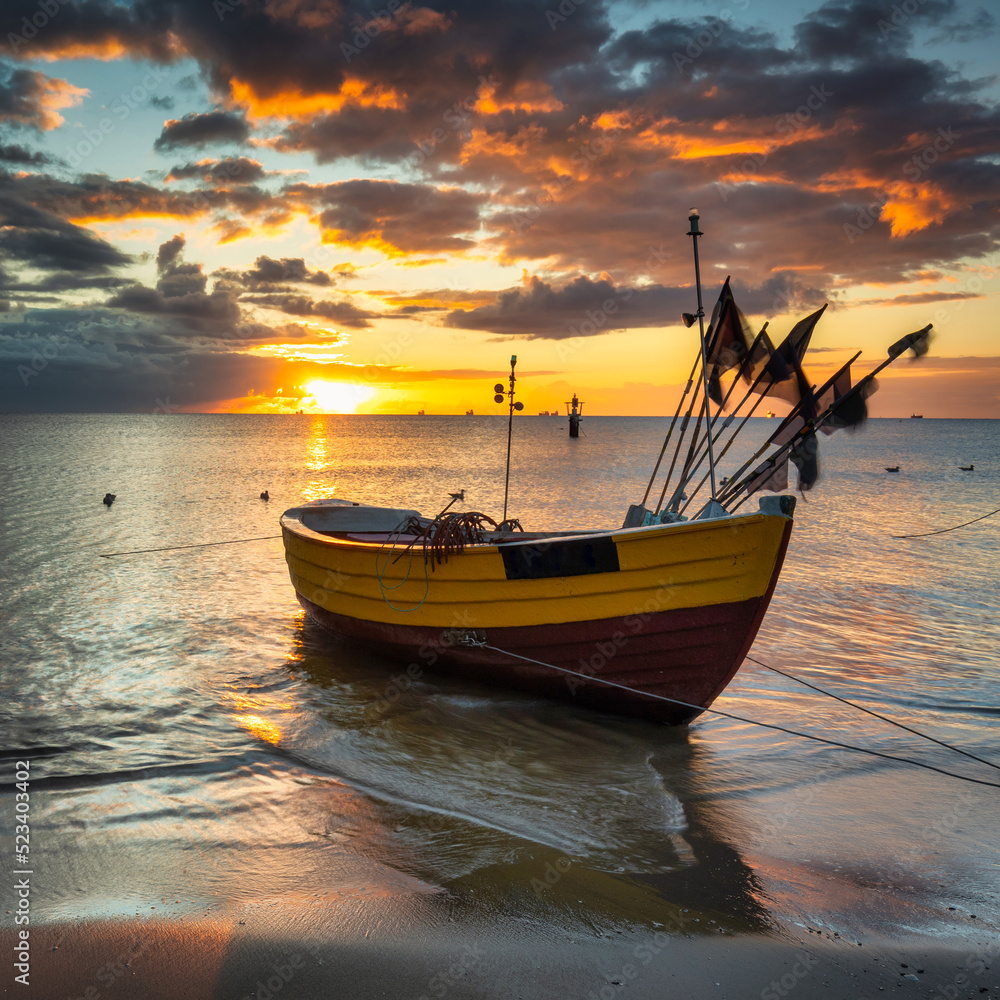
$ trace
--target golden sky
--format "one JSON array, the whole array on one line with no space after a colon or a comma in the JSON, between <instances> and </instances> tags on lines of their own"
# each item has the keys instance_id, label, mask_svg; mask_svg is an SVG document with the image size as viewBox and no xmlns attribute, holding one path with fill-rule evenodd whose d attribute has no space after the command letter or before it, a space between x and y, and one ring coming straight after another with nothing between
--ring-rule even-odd
<instances>
[{"instance_id":1,"label":"golden sky","mask_svg":"<svg viewBox=\"0 0 1000 1000\"><path fill-rule=\"evenodd\" d=\"M726 277L755 330L766 320L775 342L803 315L829 302L805 365L817 383L859 349L874 367L890 342L931 322L936 330L930 358L888 371L870 405L875 416L999 416L1000 346L997 342L1000 118L994 79L995 18L966 0L923 4L911 14L880 0L833 0L806 12L780 0L735 0L716 11L693 1L632 3L585 0L367 6L331 0L184 0L110 7L88 0L49 14L27 0L14 0L0 14L6 46L0 54L0 381L8 410L495 413L491 388L517 353L520 394L529 413L559 409L575 390L593 415L671 413L698 345L679 315L696 309L687 215L698 207L706 311Z\"/></svg>"}]
</instances>

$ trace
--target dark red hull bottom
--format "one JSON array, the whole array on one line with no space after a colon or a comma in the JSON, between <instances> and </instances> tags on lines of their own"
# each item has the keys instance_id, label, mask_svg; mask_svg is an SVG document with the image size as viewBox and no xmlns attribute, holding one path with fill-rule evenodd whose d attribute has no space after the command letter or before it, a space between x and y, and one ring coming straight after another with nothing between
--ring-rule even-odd
<instances>
[{"instance_id":1,"label":"dark red hull bottom","mask_svg":"<svg viewBox=\"0 0 1000 1000\"><path fill-rule=\"evenodd\" d=\"M420 678L426 670L440 671L601 710L673 724L688 723L712 703L736 673L754 640L772 593L774 581L764 597L733 603L555 625L483 629L398 626L354 619L332 613L299 596L301 605L323 627L352 642L367 645L400 659L409 678ZM589 676L571 676L549 667L522 661L501 650ZM648 697L646 692L701 707L695 709ZM598 682L607 680L634 690L627 691ZM483 643L491 649L469 643Z\"/></svg>"}]
</instances>

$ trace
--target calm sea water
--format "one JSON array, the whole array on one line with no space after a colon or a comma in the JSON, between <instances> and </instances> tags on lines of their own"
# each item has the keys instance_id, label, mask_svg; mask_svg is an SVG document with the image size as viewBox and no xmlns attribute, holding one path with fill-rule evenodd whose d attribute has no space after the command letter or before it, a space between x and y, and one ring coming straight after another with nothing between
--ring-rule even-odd
<instances>
[{"instance_id":1,"label":"calm sea water","mask_svg":"<svg viewBox=\"0 0 1000 1000\"><path fill-rule=\"evenodd\" d=\"M372 713L400 665L338 646L303 617L289 583L279 539L103 559L102 553L276 535L282 509L328 495L434 511L463 487L468 508L501 515L506 421L491 417L43 416L3 415L3 669L0 687L4 834L10 827L14 761L32 760L36 920L157 912L168 915L281 895L400 893L416 918L448 901L473 917L513 907L573 925L622 920L656 925L671 906L702 914L705 930L806 924L860 939L870 932L960 936L970 917L1000 923L1000 865L996 849L999 790L711 715L679 731L424 674L385 713ZM752 656L1000 763L999 516L947 534L904 540L891 537L955 525L1000 507L1000 422L873 420L862 433L823 440L823 480L799 507L787 563ZM587 417L580 440L568 440L565 419L520 417L515 431L510 510L529 529L617 527L629 503L640 499L666 423L655 419ZM816 694L749 662L716 707L991 781L1000 773ZM532 891L533 882L562 858L573 873L547 895Z\"/></svg>"}]
</instances>

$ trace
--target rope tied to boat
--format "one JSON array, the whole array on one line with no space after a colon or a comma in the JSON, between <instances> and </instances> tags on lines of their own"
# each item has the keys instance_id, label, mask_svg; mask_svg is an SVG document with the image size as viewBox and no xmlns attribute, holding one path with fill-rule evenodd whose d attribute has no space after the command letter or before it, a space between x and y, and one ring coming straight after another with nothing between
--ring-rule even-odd
<instances>
[{"instance_id":1,"label":"rope tied to boat","mask_svg":"<svg viewBox=\"0 0 1000 1000\"><path fill-rule=\"evenodd\" d=\"M777 731L837 748L860 753L929 770L945 776L984 786L1000 788L1000 783L990 781L946 770L924 762L838 741L779 725L749 718L715 708L702 706L635 688L589 674L562 667L496 647L489 644L476 644L481 648L529 663L544 667L591 682L645 696L649 698L716 715L736 721ZM944 746L965 753L952 746L934 740ZM976 758L995 767L991 762ZM915 733L928 739L925 734Z\"/></svg>"},{"instance_id":2,"label":"rope tied to boat","mask_svg":"<svg viewBox=\"0 0 1000 1000\"><path fill-rule=\"evenodd\" d=\"M411 516L400 524L382 544L376 557L376 574L382 598L391 609L398 612L412 612L421 607L428 597L430 588L428 566L432 572L438 564L446 563L451 556L462 553L467 545L484 543L488 531L497 531L500 527L494 519L480 512L441 513L431 521ZM419 544L425 579L424 595L413 607L400 607L392 604L386 592L397 590L406 584L412 571L414 552ZM407 560L406 570L397 584L385 583L385 574L390 565L394 565L405 556ZM400 550L399 542L404 537L410 538Z\"/></svg>"},{"instance_id":3,"label":"rope tied to boat","mask_svg":"<svg viewBox=\"0 0 1000 1000\"><path fill-rule=\"evenodd\" d=\"M967 526L1000 513L1000 507L998 509L972 519L969 521L946 528L934 531L915 534L898 535L892 536L895 539L902 539L926 537L950 532Z\"/></svg>"}]
</instances>

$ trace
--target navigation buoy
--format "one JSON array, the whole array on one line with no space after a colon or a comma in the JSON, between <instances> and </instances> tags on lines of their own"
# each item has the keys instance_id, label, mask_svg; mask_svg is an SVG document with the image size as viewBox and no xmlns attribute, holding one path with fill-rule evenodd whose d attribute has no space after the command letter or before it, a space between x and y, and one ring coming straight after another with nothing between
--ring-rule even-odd
<instances>
[{"instance_id":1,"label":"navigation buoy","mask_svg":"<svg viewBox=\"0 0 1000 1000\"><path fill-rule=\"evenodd\" d=\"M571 401L566 401L567 412L569 419L569 437L578 439L580 423L582 416L583 402L579 401L575 392Z\"/></svg>"}]
</instances>

